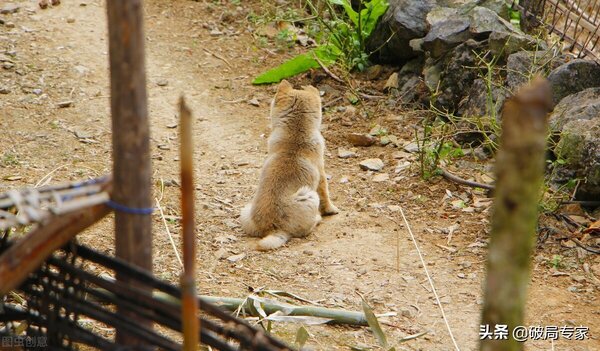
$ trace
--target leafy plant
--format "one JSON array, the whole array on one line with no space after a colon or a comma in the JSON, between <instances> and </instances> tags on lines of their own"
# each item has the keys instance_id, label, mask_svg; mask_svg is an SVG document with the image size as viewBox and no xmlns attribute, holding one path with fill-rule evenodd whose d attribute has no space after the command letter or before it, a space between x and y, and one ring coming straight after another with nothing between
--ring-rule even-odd
<instances>
[{"instance_id":1,"label":"leafy plant","mask_svg":"<svg viewBox=\"0 0 600 351\"><path fill-rule=\"evenodd\" d=\"M366 41L374 29L379 19L386 11L389 5L386 0L361 1L359 11L354 10L349 0L325 0L330 14L330 19L325 19L322 13L317 10L310 0L307 1L308 5L314 13L322 28L326 32L319 46L305 54L301 54L260 75L254 80L252 84L262 84L275 83L313 68L317 68L322 65L328 66L341 61L348 70L357 69L362 70L367 66L369 54L365 52L366 48ZM344 10L343 14L339 15L332 6L341 6Z\"/></svg>"},{"instance_id":2,"label":"leafy plant","mask_svg":"<svg viewBox=\"0 0 600 351\"><path fill-rule=\"evenodd\" d=\"M16 155L9 152L5 152L3 156L1 161L2 165L7 166L14 166L19 165L20 162L19 161Z\"/></svg>"},{"instance_id":3,"label":"leafy plant","mask_svg":"<svg viewBox=\"0 0 600 351\"><path fill-rule=\"evenodd\" d=\"M508 8L508 11L510 19L510 23L514 25L516 28L520 28L521 20L521 12L517 9L512 7L515 5L519 6L519 0L514 0L512 5L505 4Z\"/></svg>"},{"instance_id":4,"label":"leafy plant","mask_svg":"<svg viewBox=\"0 0 600 351\"><path fill-rule=\"evenodd\" d=\"M448 124L442 122L439 126L435 126L433 123L427 124L424 127L421 140L417 134L416 138L419 149L419 158L421 169L421 175L423 179L427 180L434 176L441 174L440 163L451 161L452 159L464 156L462 148L451 141L447 140L448 136Z\"/></svg>"},{"instance_id":5,"label":"leafy plant","mask_svg":"<svg viewBox=\"0 0 600 351\"><path fill-rule=\"evenodd\" d=\"M563 256L559 255L553 255L553 257L548 261L548 265L554 268L555 269L563 268L564 266L563 260Z\"/></svg>"}]
</instances>

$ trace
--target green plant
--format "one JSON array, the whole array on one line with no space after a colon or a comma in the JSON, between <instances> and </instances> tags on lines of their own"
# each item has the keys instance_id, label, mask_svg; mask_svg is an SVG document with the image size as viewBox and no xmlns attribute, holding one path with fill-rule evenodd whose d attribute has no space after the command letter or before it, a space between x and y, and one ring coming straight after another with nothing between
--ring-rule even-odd
<instances>
[{"instance_id":1,"label":"green plant","mask_svg":"<svg viewBox=\"0 0 600 351\"><path fill-rule=\"evenodd\" d=\"M19 161L17 157L18 156L14 154L9 152L5 152L2 158L2 165L6 167L7 166L15 166L19 165Z\"/></svg>"},{"instance_id":2,"label":"green plant","mask_svg":"<svg viewBox=\"0 0 600 351\"><path fill-rule=\"evenodd\" d=\"M348 71L355 68L362 70L367 66L369 54L365 52L365 46L366 40L374 29L380 17L384 14L388 7L387 0L360 1L360 11L355 11L352 7L349 0L330 0L324 1L331 18L325 19L324 13L320 13L310 0L306 2L320 24L323 31L328 33L321 38L318 48L311 50L307 53L301 54L260 75L254 80L252 84L262 84L275 83L313 68L332 65L336 62L341 62ZM333 5L341 6L344 10L343 14L338 14Z\"/></svg>"},{"instance_id":3,"label":"green plant","mask_svg":"<svg viewBox=\"0 0 600 351\"><path fill-rule=\"evenodd\" d=\"M553 255L551 259L547 262L549 266L555 269L559 269L564 267L563 256L559 255Z\"/></svg>"},{"instance_id":4,"label":"green plant","mask_svg":"<svg viewBox=\"0 0 600 351\"><path fill-rule=\"evenodd\" d=\"M507 4L510 21L510 23L514 25L517 28L521 28L521 13L517 8L512 6L514 5L518 6L519 4L519 0L514 0L512 5Z\"/></svg>"},{"instance_id":5,"label":"green plant","mask_svg":"<svg viewBox=\"0 0 600 351\"><path fill-rule=\"evenodd\" d=\"M441 122L437 125L426 120L421 139L417 134L416 138L419 149L419 158L421 170L421 175L423 179L427 180L434 176L442 174L439 167L441 162L449 162L456 158L464 156L462 148L454 142L447 140L449 135L448 133L449 129L448 124Z\"/></svg>"}]
</instances>

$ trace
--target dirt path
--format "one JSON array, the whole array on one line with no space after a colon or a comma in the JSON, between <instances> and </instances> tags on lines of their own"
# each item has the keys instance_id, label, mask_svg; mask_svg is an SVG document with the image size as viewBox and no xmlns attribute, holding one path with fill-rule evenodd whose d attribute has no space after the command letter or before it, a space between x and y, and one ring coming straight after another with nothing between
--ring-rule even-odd
<instances>
[{"instance_id":1,"label":"dirt path","mask_svg":"<svg viewBox=\"0 0 600 351\"><path fill-rule=\"evenodd\" d=\"M274 88L252 87L249 83L254 74L281 61L284 56L259 46L248 32L247 8L260 9L259 1L238 9L231 3L146 0L147 72L152 133L152 152L156 190L175 240L179 240L177 136L175 103L183 91L196 117L195 127L197 164L196 179L198 189L199 291L204 294L240 297L248 296L249 288L284 290L331 307L360 310L360 292L378 313L397 312L397 317L384 318L389 341L424 331L428 334L400 345L397 350L453 350L452 343L414 246L394 206L403 205L461 351L475 349L478 336L488 210L485 206L468 213L452 207L445 196L449 190L456 197L470 198L470 191L445 182L427 183L419 179L415 156L405 156L414 166L405 171L395 174L394 148L377 146L357 150L358 158L338 159L337 147L349 147L343 137L347 132L367 130L375 124L385 125L405 142L412 140L411 118L399 109L372 105L362 106L346 127L339 124L341 109L331 108L324 114L325 134L329 150L326 161L334 201L343 212L325 220L307 240L293 240L287 247L272 253L258 253L251 248L255 240L242 236L237 218L240 209L251 197L265 153L268 130L268 105ZM9 19L17 25L13 30L0 26L1 50L16 52L15 67L3 70L0 83L11 91L0 97L0 119L2 154L1 179L13 175L14 182L1 181L0 190L37 183L49 174L52 182L78 179L110 171L110 129L106 29L103 1L72 1L42 12L30 1L21 1L22 10ZM565 268L567 275L552 277L546 264L550 254L540 251L536 256L529 310L529 325L589 325L591 338L585 341L527 342L530 350L600 350L598 288L589 281L575 282L569 277L582 275L581 263L598 264L598 258L577 258L572 250L563 253L571 266ZM350 345L373 345L377 343L366 328L309 326L310 346L316 350L344 350ZM159 215L154 220L155 249L155 273L160 277L176 283L180 269ZM83 241L112 254L112 224L109 219L83 235ZM382 157L391 180L374 183L372 174L359 170L358 161L372 157ZM274 332L292 344L297 325L274 324ZM56 108L57 101L73 100L71 108ZM458 224L449 238L443 229ZM260 100L258 107L246 103L251 97ZM396 271L396 252L402 253ZM323 100L330 101L333 95L326 93Z\"/></svg>"}]
</instances>

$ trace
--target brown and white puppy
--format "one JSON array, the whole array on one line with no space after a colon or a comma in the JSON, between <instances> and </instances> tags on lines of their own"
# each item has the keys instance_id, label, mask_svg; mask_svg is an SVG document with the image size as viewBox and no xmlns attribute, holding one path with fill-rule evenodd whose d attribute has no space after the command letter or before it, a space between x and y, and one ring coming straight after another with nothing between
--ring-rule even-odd
<instances>
[{"instance_id":1,"label":"brown and white puppy","mask_svg":"<svg viewBox=\"0 0 600 351\"><path fill-rule=\"evenodd\" d=\"M298 91L284 79L280 84L271 106L271 115L272 131L268 141L268 157L262 168L258 188L252 202L243 208L240 216L242 228L248 235L262 238L258 243L258 250L271 250L282 246L292 237L306 237L321 220L321 215L332 215L340 212L330 201L326 175L324 169L324 140L319 130L322 120L320 95L318 90L310 85Z\"/></svg>"}]
</instances>

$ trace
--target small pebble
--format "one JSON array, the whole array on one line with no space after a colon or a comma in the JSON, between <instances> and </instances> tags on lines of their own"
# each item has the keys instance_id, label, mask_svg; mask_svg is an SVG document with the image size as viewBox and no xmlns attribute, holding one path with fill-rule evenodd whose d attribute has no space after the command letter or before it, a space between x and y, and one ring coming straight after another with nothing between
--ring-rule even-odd
<instances>
[{"instance_id":1,"label":"small pebble","mask_svg":"<svg viewBox=\"0 0 600 351\"><path fill-rule=\"evenodd\" d=\"M75 23L75 18L73 17L68 17L66 21L68 22L66 23Z\"/></svg>"},{"instance_id":2,"label":"small pebble","mask_svg":"<svg viewBox=\"0 0 600 351\"><path fill-rule=\"evenodd\" d=\"M65 100L67 101L62 101L57 104L58 107L60 108L64 108L71 107L73 105L73 101L69 100Z\"/></svg>"}]
</instances>

